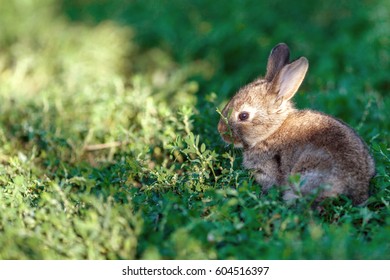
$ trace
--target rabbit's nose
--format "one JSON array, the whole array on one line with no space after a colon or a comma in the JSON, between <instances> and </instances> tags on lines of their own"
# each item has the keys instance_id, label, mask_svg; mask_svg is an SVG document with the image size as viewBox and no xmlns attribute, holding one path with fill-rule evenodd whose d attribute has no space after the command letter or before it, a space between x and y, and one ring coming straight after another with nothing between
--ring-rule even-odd
<instances>
[{"instance_id":1,"label":"rabbit's nose","mask_svg":"<svg viewBox=\"0 0 390 280\"><path fill-rule=\"evenodd\" d=\"M226 124L224 120L220 120L218 124L218 130L220 134L221 132L221 134L225 132L226 132Z\"/></svg>"}]
</instances>

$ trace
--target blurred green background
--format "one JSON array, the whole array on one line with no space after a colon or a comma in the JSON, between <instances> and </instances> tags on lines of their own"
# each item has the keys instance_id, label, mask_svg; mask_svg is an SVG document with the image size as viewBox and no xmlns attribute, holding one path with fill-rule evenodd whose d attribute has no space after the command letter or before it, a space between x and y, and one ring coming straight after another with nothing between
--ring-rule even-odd
<instances>
[{"instance_id":1,"label":"blurred green background","mask_svg":"<svg viewBox=\"0 0 390 280\"><path fill-rule=\"evenodd\" d=\"M389 148L390 106L390 2L386 0L346 1L263 1L147 0L141 1L93 0L0 0L0 259L390 259L390 212ZM216 129L219 116L215 109L221 108L237 89L264 73L269 52L280 41L289 45L293 59L306 55L310 64L309 72L295 100L298 108L311 108L336 116L351 125L368 144L377 164L377 174L370 187L372 195L365 205L354 207L345 197L324 201L322 212L312 211L309 198L303 198L294 205L285 206L277 189L264 196L249 173L241 167L241 153L228 147L221 141Z\"/></svg>"}]
</instances>

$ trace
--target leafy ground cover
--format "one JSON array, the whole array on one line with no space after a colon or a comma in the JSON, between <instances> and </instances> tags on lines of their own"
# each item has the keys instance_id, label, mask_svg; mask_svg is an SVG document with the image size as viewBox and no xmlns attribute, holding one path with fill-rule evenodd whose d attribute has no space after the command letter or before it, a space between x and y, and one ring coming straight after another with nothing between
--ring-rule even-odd
<instances>
[{"instance_id":1,"label":"leafy ground cover","mask_svg":"<svg viewBox=\"0 0 390 280\"><path fill-rule=\"evenodd\" d=\"M0 1L0 259L390 259L390 183L389 174L390 82L390 6L388 1L295 1L292 8L280 1L102 1ZM241 153L222 143L216 129L219 117L217 111L238 88L264 72L269 49L282 40L290 45L293 57L306 56L310 62L309 74L296 99L297 107L317 109L342 119L356 129L368 144L376 161L377 173L370 186L372 195L365 205L356 207L345 197L324 201L322 213L312 209L305 198L292 205L284 204L277 189L264 196L249 173L241 167Z\"/></svg>"}]
</instances>

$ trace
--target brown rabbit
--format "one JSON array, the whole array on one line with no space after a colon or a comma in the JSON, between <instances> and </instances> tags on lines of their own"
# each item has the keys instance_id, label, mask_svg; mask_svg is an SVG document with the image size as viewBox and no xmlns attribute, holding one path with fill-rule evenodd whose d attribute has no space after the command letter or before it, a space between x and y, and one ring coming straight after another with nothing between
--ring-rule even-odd
<instances>
[{"instance_id":1,"label":"brown rabbit","mask_svg":"<svg viewBox=\"0 0 390 280\"><path fill-rule=\"evenodd\" d=\"M244 167L253 171L256 180L266 191L273 186L285 186L284 199L287 201L295 199L302 195L318 192L317 201L342 194L351 198L354 204L360 204L368 198L369 181L375 174L374 162L363 140L347 125L341 121L325 114L309 110L296 110L290 100L297 91L303 80L308 68L308 60L303 57L289 63L289 50L286 44L281 43L274 47L269 57L266 76L258 79L240 89L225 107L218 125L219 132L225 141L243 149L244 153L243 163ZM289 183L289 177L294 174L300 174L300 181L299 188Z\"/></svg>"}]
</instances>

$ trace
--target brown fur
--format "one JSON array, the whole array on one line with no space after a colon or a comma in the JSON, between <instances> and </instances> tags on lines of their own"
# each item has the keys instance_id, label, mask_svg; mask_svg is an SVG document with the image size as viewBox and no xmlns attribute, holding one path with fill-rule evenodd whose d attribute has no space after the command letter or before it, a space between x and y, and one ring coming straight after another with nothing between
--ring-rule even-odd
<instances>
[{"instance_id":1,"label":"brown fur","mask_svg":"<svg viewBox=\"0 0 390 280\"><path fill-rule=\"evenodd\" d=\"M290 186L283 195L286 200L296 199L300 194L304 195L319 190L318 200L343 194L350 197L354 204L363 203L368 197L368 188L370 179L374 176L375 170L374 162L361 138L346 124L330 116L310 110L296 110L290 100L296 92L302 81L308 67L307 59L303 58L288 64L289 51L285 44L278 44L271 53L268 62L266 78L257 80L242 88L225 107L222 112L223 116L218 125L218 129L224 140L244 149L244 167L253 171L257 182L266 190L274 186ZM299 191L289 184L289 177L293 174L300 174L301 182ZM249 112L250 118L245 121L239 121L238 114L243 111Z\"/></svg>"}]
</instances>

